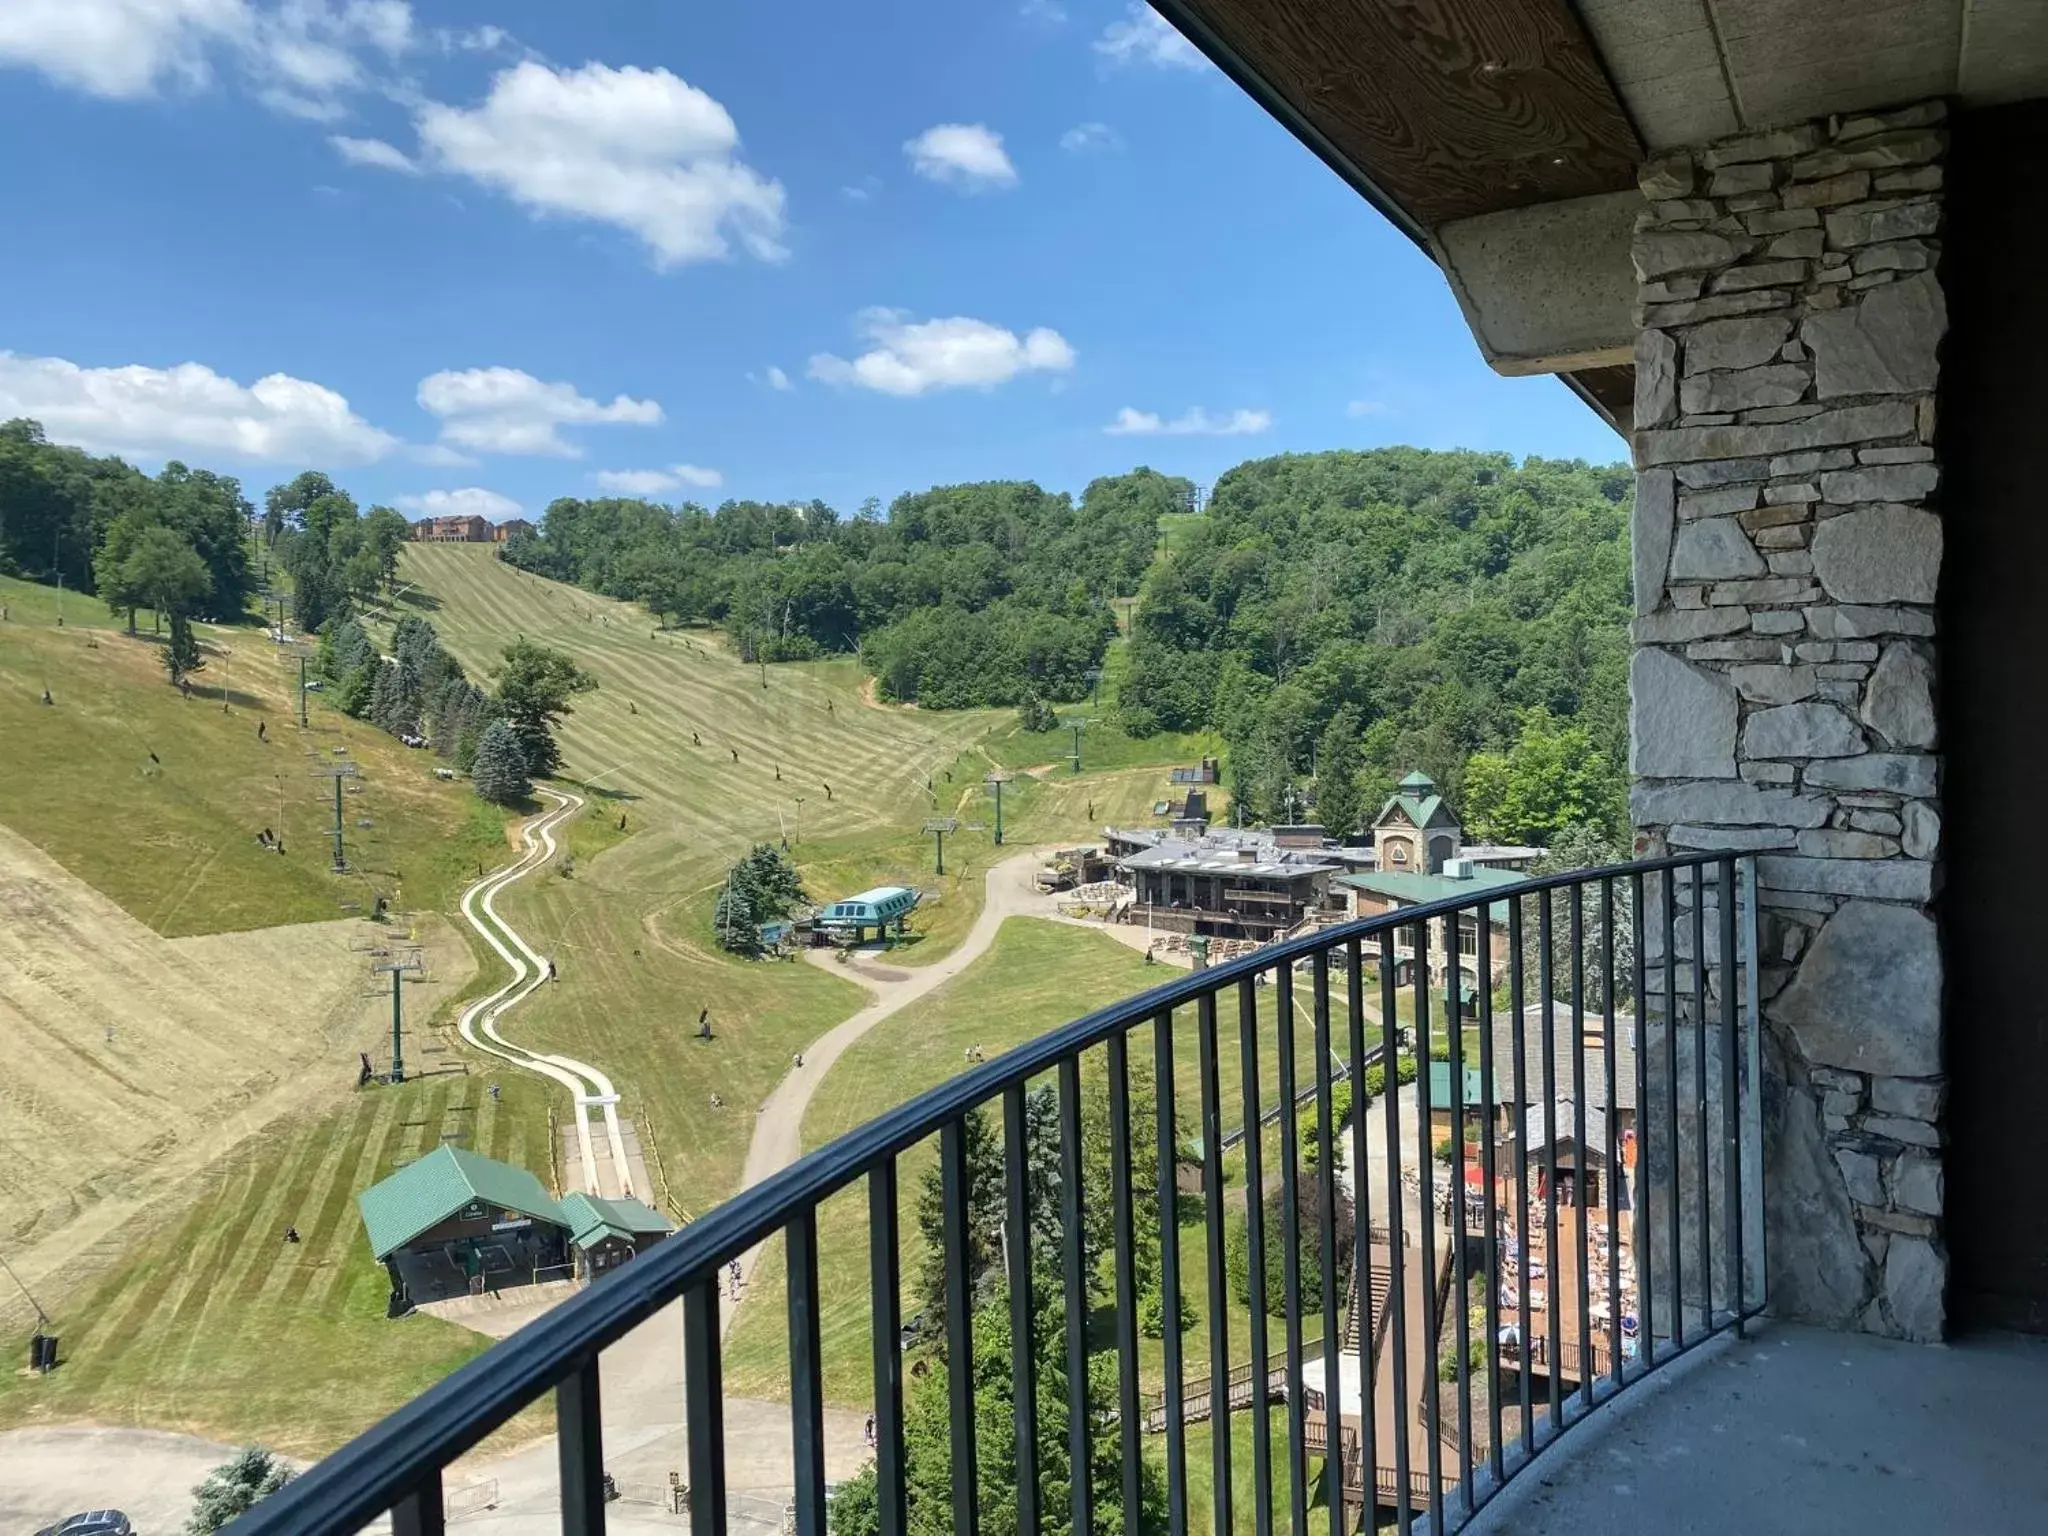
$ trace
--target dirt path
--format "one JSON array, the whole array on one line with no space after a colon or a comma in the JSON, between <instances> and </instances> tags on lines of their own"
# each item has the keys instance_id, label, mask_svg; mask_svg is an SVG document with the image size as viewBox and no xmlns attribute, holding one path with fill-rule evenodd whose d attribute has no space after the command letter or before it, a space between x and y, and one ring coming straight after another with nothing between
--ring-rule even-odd
<instances>
[{"instance_id":1,"label":"dirt path","mask_svg":"<svg viewBox=\"0 0 2048 1536\"><path fill-rule=\"evenodd\" d=\"M634 1188L617 1107L618 1095L608 1076L599 1069L570 1057L534 1052L503 1037L497 1021L542 984L549 974L549 963L496 911L495 898L508 886L548 863L556 852L555 829L585 804L583 797L542 787L536 791L554 802L553 808L527 823L521 831L527 851L515 863L484 877L463 893L462 916L512 970L512 977L499 989L469 1006L457 1024L462 1038L473 1047L568 1087L575 1113L574 1129L581 1167L581 1189L605 1196L647 1194ZM610 1178L603 1178L588 1114L593 1106L603 1112Z\"/></svg>"},{"instance_id":2,"label":"dirt path","mask_svg":"<svg viewBox=\"0 0 2048 1536\"><path fill-rule=\"evenodd\" d=\"M750 1188L797 1160L802 1151L802 1119L823 1078L849 1047L885 1019L964 971L989 950L1003 921L1015 915L1041 915L1050 909L1049 901L1035 889L1035 872L1044 860L1042 851L1029 850L1009 856L990 867L985 876L985 903L973 927L952 953L929 965L903 970L873 968L858 961L841 965L829 951L807 950L805 958L831 974L853 980L873 994L875 1001L830 1030L802 1054L802 1066L793 1066L761 1107L742 1173L741 1190ZM764 1245L758 1245L740 1258L742 1279L751 1274ZM739 1304L728 1297L723 1306L723 1325L728 1331Z\"/></svg>"}]
</instances>

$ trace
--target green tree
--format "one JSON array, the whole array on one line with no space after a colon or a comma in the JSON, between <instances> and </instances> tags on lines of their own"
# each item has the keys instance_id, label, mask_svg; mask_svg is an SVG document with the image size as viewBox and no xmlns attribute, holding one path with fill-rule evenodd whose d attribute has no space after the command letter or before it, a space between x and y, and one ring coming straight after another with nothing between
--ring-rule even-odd
<instances>
[{"instance_id":1,"label":"green tree","mask_svg":"<svg viewBox=\"0 0 2048 1536\"><path fill-rule=\"evenodd\" d=\"M471 773L473 786L480 797L495 804L511 804L524 799L532 790L519 736L506 721L499 719L492 722L482 733L477 743Z\"/></svg>"},{"instance_id":2,"label":"green tree","mask_svg":"<svg viewBox=\"0 0 2048 1536\"><path fill-rule=\"evenodd\" d=\"M210 1536L292 1481L294 1475L280 1458L262 1446L252 1445L241 1448L231 1459L215 1469L193 1492L194 1507L185 1527L186 1536Z\"/></svg>"},{"instance_id":3,"label":"green tree","mask_svg":"<svg viewBox=\"0 0 2048 1536\"><path fill-rule=\"evenodd\" d=\"M203 668L204 662L190 619L183 613L173 610L170 616L168 640L163 650L163 662L172 684L178 685L190 674Z\"/></svg>"},{"instance_id":4,"label":"green tree","mask_svg":"<svg viewBox=\"0 0 2048 1536\"><path fill-rule=\"evenodd\" d=\"M1355 706L1344 705L1331 718L1319 739L1316 768L1316 814L1328 834L1339 838L1358 831L1364 808L1361 798L1359 776L1362 761L1359 746L1359 717Z\"/></svg>"},{"instance_id":5,"label":"green tree","mask_svg":"<svg viewBox=\"0 0 2048 1536\"><path fill-rule=\"evenodd\" d=\"M597 688L597 678L578 667L569 654L521 638L505 649L501 666L495 671L497 708L519 738L529 774L542 779L553 776L560 766L560 753L552 729L571 711L570 697Z\"/></svg>"},{"instance_id":6,"label":"green tree","mask_svg":"<svg viewBox=\"0 0 2048 1536\"><path fill-rule=\"evenodd\" d=\"M119 566L118 589L128 605L145 604L166 617L187 614L211 589L206 565L185 539L168 527L154 524L136 531Z\"/></svg>"},{"instance_id":7,"label":"green tree","mask_svg":"<svg viewBox=\"0 0 2048 1536\"><path fill-rule=\"evenodd\" d=\"M1557 720L1545 709L1525 713L1512 746L1506 754L1478 753L1467 762L1463 790L1465 822L1478 837L1546 846L1573 826L1588 826L1612 838L1626 822L1625 777L1595 745L1584 726Z\"/></svg>"},{"instance_id":8,"label":"green tree","mask_svg":"<svg viewBox=\"0 0 2048 1536\"><path fill-rule=\"evenodd\" d=\"M966 1223L970 1296L978 1291L987 1276L1001 1268L1001 1230L1004 1207L1004 1154L987 1112L977 1109L964 1116L962 1137L965 1167ZM911 1297L914 1307L923 1312L928 1324L935 1327L943 1317L946 1276L944 1225L946 1212L942 1171L935 1161L921 1179L915 1213L918 1229L925 1245L925 1260L916 1279ZM1045 1216L1048 1202L1040 1198L1036 1210ZM1057 1184L1050 1207L1057 1220Z\"/></svg>"},{"instance_id":9,"label":"green tree","mask_svg":"<svg viewBox=\"0 0 2048 1536\"><path fill-rule=\"evenodd\" d=\"M1016 1536L1019 1530L1015 1426L1016 1385L1007 1285L998 1284L972 1317L972 1376L979 1526L986 1536ZM1034 1294L1039 1300L1032 1325L1032 1353L1036 1408L1038 1483L1042 1529L1059 1530L1072 1525L1068 1384L1062 1294L1056 1272L1034 1278ZM931 1370L911 1378L905 1404L905 1488L909 1531L915 1536L950 1536L953 1531L951 1443L952 1417L948 1379L942 1354L933 1355ZM1121 1435L1139 1430L1099 1424L1090 1438L1089 1482L1094 1508L1093 1530L1103 1536L1127 1536L1163 1529L1166 1520L1164 1475L1153 1456L1140 1458L1140 1509L1127 1512L1122 1498ZM871 1463L839 1490L828 1507L828 1527L834 1536L878 1536L876 1469ZM1087 1400L1096 1413L1117 1400L1114 1361L1104 1353L1089 1360Z\"/></svg>"},{"instance_id":10,"label":"green tree","mask_svg":"<svg viewBox=\"0 0 2048 1536\"><path fill-rule=\"evenodd\" d=\"M393 586L402 547L410 535L410 525L402 514L387 506L375 505L370 508L364 520L364 540L380 581L388 590Z\"/></svg>"},{"instance_id":11,"label":"green tree","mask_svg":"<svg viewBox=\"0 0 2048 1536\"><path fill-rule=\"evenodd\" d=\"M801 880L787 853L771 844L757 844L729 869L727 879L714 905L712 923L717 942L728 951L757 958L766 951L760 932L760 925L787 917L808 902Z\"/></svg>"}]
</instances>

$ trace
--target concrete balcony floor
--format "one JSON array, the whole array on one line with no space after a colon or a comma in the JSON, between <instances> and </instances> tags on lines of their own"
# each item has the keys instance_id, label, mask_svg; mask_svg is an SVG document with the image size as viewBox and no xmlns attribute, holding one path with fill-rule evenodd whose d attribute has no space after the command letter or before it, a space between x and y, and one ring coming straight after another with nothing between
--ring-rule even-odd
<instances>
[{"instance_id":1,"label":"concrete balcony floor","mask_svg":"<svg viewBox=\"0 0 2048 1536\"><path fill-rule=\"evenodd\" d=\"M1605 1405L1512 1483L1467 1530L1530 1536L1659 1536L1794 1533L1802 1536L1927 1536L1949 1532L1997 1535L2048 1531L2048 1339L1990 1335L1936 1348L1762 1322L1746 1341L1718 1340Z\"/></svg>"}]
</instances>

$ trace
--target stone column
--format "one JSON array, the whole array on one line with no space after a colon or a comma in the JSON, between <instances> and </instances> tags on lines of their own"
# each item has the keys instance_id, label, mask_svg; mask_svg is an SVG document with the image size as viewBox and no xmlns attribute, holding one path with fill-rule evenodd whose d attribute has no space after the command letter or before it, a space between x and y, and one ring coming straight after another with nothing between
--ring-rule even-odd
<instances>
[{"instance_id":1,"label":"stone column","mask_svg":"<svg viewBox=\"0 0 2048 1536\"><path fill-rule=\"evenodd\" d=\"M1729 847L1759 852L1763 915L1764 1121L1773 1310L1807 1320L1923 1339L1943 1331L1941 953L1932 915L1940 837L1935 596L1942 550L1934 391L1946 312L1938 270L1945 112L1934 101L1887 113L1829 119L1664 155L1647 165L1633 254L1639 280L1633 548L1632 813L1642 854Z\"/></svg>"}]
</instances>

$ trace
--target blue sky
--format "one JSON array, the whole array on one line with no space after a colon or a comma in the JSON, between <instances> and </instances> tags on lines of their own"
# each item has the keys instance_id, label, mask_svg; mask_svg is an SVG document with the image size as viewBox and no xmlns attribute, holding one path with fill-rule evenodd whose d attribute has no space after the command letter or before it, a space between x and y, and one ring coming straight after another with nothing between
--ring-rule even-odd
<instances>
[{"instance_id":1,"label":"blue sky","mask_svg":"<svg viewBox=\"0 0 2048 1536\"><path fill-rule=\"evenodd\" d=\"M39 415L55 437L155 465L171 456L241 474L252 493L307 466L329 469L365 502L536 515L552 497L624 487L674 499L822 497L845 509L938 482L1014 476L1077 492L1090 477L1145 463L1206 482L1244 457L1392 441L1619 460L1621 441L1555 381L1497 379L1481 362L1444 283L1421 254L1153 16L1120 0L948 0L404 4L397 0L7 0L0 10L0 189L11 228L0 255L0 415Z\"/></svg>"}]
</instances>

